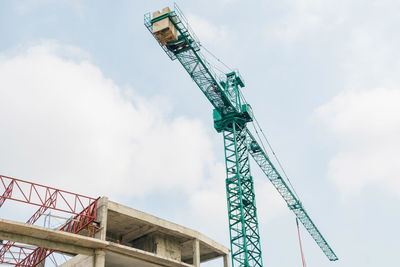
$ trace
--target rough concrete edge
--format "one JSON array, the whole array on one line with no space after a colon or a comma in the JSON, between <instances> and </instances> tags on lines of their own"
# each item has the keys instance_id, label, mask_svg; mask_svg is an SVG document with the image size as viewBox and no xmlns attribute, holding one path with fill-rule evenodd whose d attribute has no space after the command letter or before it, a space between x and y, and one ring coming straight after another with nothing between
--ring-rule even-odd
<instances>
[{"instance_id":1,"label":"rough concrete edge","mask_svg":"<svg viewBox=\"0 0 400 267\"><path fill-rule=\"evenodd\" d=\"M198 239L201 243L214 250L221 254L221 256L229 254L230 250L221 244L220 244L208 237L195 230L190 229L185 227L162 219L144 212L134 209L112 201L108 201L108 209L113 211L127 215L135 218L145 223L160 227L172 232L175 234L192 239Z\"/></svg>"},{"instance_id":2,"label":"rough concrete edge","mask_svg":"<svg viewBox=\"0 0 400 267\"><path fill-rule=\"evenodd\" d=\"M45 228L40 226L0 219L0 239L9 240L48 248L76 254L94 255L96 250L100 249L136 258L153 263L158 263L162 262L165 266L182 267L188 267L192 265L164 257L148 252L118 244L93 238L70 233Z\"/></svg>"}]
</instances>

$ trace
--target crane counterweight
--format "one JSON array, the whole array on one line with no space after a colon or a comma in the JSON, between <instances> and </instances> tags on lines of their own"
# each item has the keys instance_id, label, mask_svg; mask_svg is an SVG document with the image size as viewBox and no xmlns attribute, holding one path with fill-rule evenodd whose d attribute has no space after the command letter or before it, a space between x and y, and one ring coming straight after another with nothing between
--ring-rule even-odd
<instances>
[{"instance_id":1,"label":"crane counterweight","mask_svg":"<svg viewBox=\"0 0 400 267\"><path fill-rule=\"evenodd\" d=\"M172 11L167 7L163 9L162 8L162 12L158 11L153 12L152 21L152 30L154 35L157 39L162 45L166 45L167 43L174 42L178 40L178 33L176 28L172 22L170 16L169 18L169 13Z\"/></svg>"}]
</instances>

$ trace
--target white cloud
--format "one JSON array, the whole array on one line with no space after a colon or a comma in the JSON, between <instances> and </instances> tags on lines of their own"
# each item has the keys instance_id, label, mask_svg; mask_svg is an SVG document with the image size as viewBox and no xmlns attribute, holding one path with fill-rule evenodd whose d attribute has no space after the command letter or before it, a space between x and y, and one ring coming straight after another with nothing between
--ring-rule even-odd
<instances>
[{"instance_id":1,"label":"white cloud","mask_svg":"<svg viewBox=\"0 0 400 267\"><path fill-rule=\"evenodd\" d=\"M276 38L290 43L294 41L307 39L310 34L314 35L320 32L328 30L337 25L344 23L347 18L350 4L349 1L303 0L298 1L283 1L281 4L286 7L283 9L288 11L285 14L281 15L271 24L266 27L267 34L271 39Z\"/></svg>"},{"instance_id":2,"label":"white cloud","mask_svg":"<svg viewBox=\"0 0 400 267\"><path fill-rule=\"evenodd\" d=\"M202 184L200 188L190 196L190 211L194 220L192 223L194 229L198 229L202 232L206 232L210 235L216 237L226 237L228 227L227 220L227 204L225 188L225 165L219 162L212 171L213 175L209 180Z\"/></svg>"},{"instance_id":3,"label":"white cloud","mask_svg":"<svg viewBox=\"0 0 400 267\"><path fill-rule=\"evenodd\" d=\"M365 187L369 185L378 185L400 194L400 184L397 177L400 173L400 165L396 164L397 151L400 147L397 137L400 132L400 94L399 63L400 57L398 52L399 38L393 36L393 31L397 26L399 22L396 16L391 16L395 9L394 2L388 1L384 4L377 2L368 3L363 10L359 8L366 3L354 1L349 1L342 8L344 14L350 10L359 10L351 16L346 15L346 27L340 30L343 35L342 42L338 43L337 51L344 54L338 54L338 59L343 71L343 91L327 103L316 110L316 116L325 123L336 141L335 154L329 164L329 176L345 194L357 194ZM388 15L369 16L376 13Z\"/></svg>"},{"instance_id":4,"label":"white cloud","mask_svg":"<svg viewBox=\"0 0 400 267\"><path fill-rule=\"evenodd\" d=\"M316 115L326 124L338 143L337 150L329 165L328 175L345 194L358 194L364 187L369 185L380 186L400 195L400 168L398 152L400 148L400 142L399 138L400 132L400 89L391 89L379 88L365 91L349 91L340 94L328 103L322 106L316 111Z\"/></svg>"},{"instance_id":5,"label":"white cloud","mask_svg":"<svg viewBox=\"0 0 400 267\"><path fill-rule=\"evenodd\" d=\"M400 70L400 55L398 52L398 47L400 44L400 39L392 37L392 33L386 30L392 28L392 23L384 23L368 27L359 27L352 29L350 38L345 43L345 48L346 54L344 64L344 70L347 75L345 81L348 88L363 89L372 89L378 87L383 87L396 88L400 83L400 78L398 74Z\"/></svg>"},{"instance_id":6,"label":"white cloud","mask_svg":"<svg viewBox=\"0 0 400 267\"><path fill-rule=\"evenodd\" d=\"M228 36L229 36L227 27L223 25L216 25L201 17L197 15L192 14L188 14L188 21L194 32L199 38L201 43L204 43L207 47L207 44L219 44L219 46L222 42L225 46L229 44L228 40Z\"/></svg>"},{"instance_id":7,"label":"white cloud","mask_svg":"<svg viewBox=\"0 0 400 267\"><path fill-rule=\"evenodd\" d=\"M170 119L165 114L170 107L165 107L165 101L151 100L143 98L134 93L130 102L125 96L125 89L118 87L112 80L105 78L98 68L86 60L82 59L80 49L72 49L53 43L41 43L12 56L4 54L0 56L0 148L0 173L90 195L125 196L133 195L138 196L159 190L182 190L187 193L193 191L207 175L207 170L213 168L212 145L201 122L183 117ZM64 51L79 53L78 58L72 59L71 53L66 57Z\"/></svg>"},{"instance_id":8,"label":"white cloud","mask_svg":"<svg viewBox=\"0 0 400 267\"><path fill-rule=\"evenodd\" d=\"M81 2L81 0L22 0L17 3L16 7L17 11L23 14L27 13L37 8L40 8L47 5L59 5L62 7L72 7L76 14L80 16L84 15L83 14L83 6Z\"/></svg>"}]
</instances>

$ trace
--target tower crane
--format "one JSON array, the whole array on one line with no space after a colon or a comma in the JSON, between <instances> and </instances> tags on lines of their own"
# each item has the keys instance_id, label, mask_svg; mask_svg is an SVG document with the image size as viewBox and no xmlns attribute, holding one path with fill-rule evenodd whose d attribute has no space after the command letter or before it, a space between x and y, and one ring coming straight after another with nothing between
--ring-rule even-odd
<instances>
[{"instance_id":1,"label":"tower crane","mask_svg":"<svg viewBox=\"0 0 400 267\"><path fill-rule=\"evenodd\" d=\"M244 81L238 71L232 71L226 74L223 80L217 77L216 71L206 58L202 52L202 47L197 37L191 29L184 15L175 3L173 11L168 8L144 15L144 24L171 60L178 60L209 101L214 108L213 112L214 126L215 130L223 135L226 167L226 187L230 240L232 263L234 267L239 266L250 267L263 265L253 179L250 171L249 158L251 156L285 201L290 209L305 228L330 261L336 261L338 258L309 216L294 190L278 171L267 154L261 139L250 130L248 124L256 120L251 107L246 101L240 89L245 86Z\"/></svg>"}]
</instances>

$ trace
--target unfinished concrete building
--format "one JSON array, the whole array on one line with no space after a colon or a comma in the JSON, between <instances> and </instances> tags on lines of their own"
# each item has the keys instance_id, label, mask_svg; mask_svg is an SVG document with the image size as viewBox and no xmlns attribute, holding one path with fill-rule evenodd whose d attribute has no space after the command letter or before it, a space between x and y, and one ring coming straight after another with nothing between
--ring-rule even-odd
<instances>
[{"instance_id":1,"label":"unfinished concrete building","mask_svg":"<svg viewBox=\"0 0 400 267\"><path fill-rule=\"evenodd\" d=\"M200 263L221 257L221 266L229 267L229 249L196 231L111 201L104 197L98 200L97 211L97 227L95 231L94 238L63 231L54 230L29 224L0 219L0 239L33 245L67 253L75 256L60 266L67 267L77 266L75 267L132 266L148 267L159 266L200 266Z\"/></svg>"}]
</instances>

